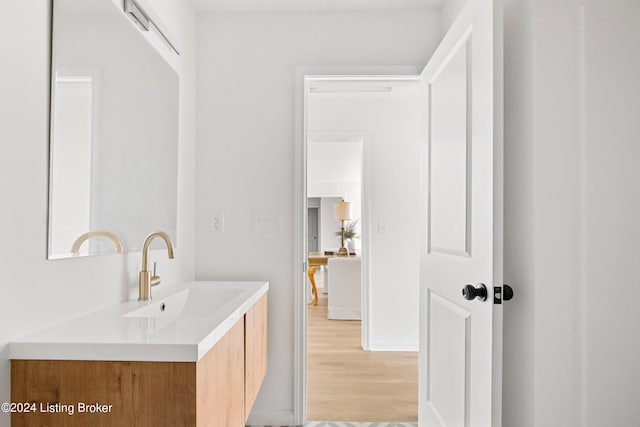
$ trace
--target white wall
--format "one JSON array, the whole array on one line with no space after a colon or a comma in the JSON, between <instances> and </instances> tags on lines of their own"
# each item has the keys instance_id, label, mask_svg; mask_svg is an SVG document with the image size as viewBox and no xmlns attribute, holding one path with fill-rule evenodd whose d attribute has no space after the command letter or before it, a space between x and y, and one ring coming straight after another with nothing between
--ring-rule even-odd
<instances>
[{"instance_id":1,"label":"white wall","mask_svg":"<svg viewBox=\"0 0 640 427\"><path fill-rule=\"evenodd\" d=\"M201 15L199 21L197 188L197 253L196 276L200 279L266 279L271 282L269 305L269 370L249 422L257 424L292 423L294 362L293 267L294 225L294 81L296 65L414 65L422 69L433 50L439 34L438 10L420 10L369 12L247 13L218 13ZM281 232L252 232L252 211L263 210L279 211L284 219ZM225 232L221 235L210 231L210 216L216 212L225 212Z\"/></svg>"},{"instance_id":2,"label":"white wall","mask_svg":"<svg viewBox=\"0 0 640 427\"><path fill-rule=\"evenodd\" d=\"M443 29L448 29L454 21L459 13L467 2L467 0L443 0L441 8L441 24ZM505 1L509 0L502 0Z\"/></svg>"},{"instance_id":3,"label":"white wall","mask_svg":"<svg viewBox=\"0 0 640 427\"><path fill-rule=\"evenodd\" d=\"M579 73L576 10L576 1L554 2L546 0L506 0L505 6L505 282L513 286L516 296L504 308L504 357L503 424L517 426L580 425L576 412L579 399L580 349L576 334L580 285L578 278L580 258L579 146L578 135L579 102L577 89Z\"/></svg>"},{"instance_id":4,"label":"white wall","mask_svg":"<svg viewBox=\"0 0 640 427\"><path fill-rule=\"evenodd\" d=\"M505 173L505 265L505 280L514 286L516 297L505 307L504 424L516 426L624 426L637 424L640 414L638 399L640 339L634 327L640 320L634 296L638 288L637 271L640 205L638 200L640 173L637 168L640 100L640 58L633 54L640 42L640 4L635 0L575 0L560 2L549 0L510 0L506 1L505 49L506 94Z\"/></svg>"},{"instance_id":5,"label":"white wall","mask_svg":"<svg viewBox=\"0 0 640 427\"><path fill-rule=\"evenodd\" d=\"M320 217L321 215L321 252L335 250L340 246L340 239L334 233L340 228L341 223L335 216L334 207L335 203L339 202L343 198L331 197L323 197L321 200ZM349 191L345 192L345 200L353 200L349 195ZM360 185L357 185L357 190L360 191ZM339 193L331 192L329 194L337 194Z\"/></svg>"},{"instance_id":6,"label":"white wall","mask_svg":"<svg viewBox=\"0 0 640 427\"><path fill-rule=\"evenodd\" d=\"M38 0L27 2L3 2L0 8L0 26L3 30L0 46L3 58L0 79L0 189L2 207L0 211L0 234L3 240L0 252L0 401L10 401L10 368L7 342L26 334L124 300L137 295L137 272L140 266L140 254L106 256L50 261L46 261L48 169L48 148L50 0ZM178 221L177 260L166 261L166 253L154 253L165 285L192 278L194 267L194 214L195 66L195 13L186 3L178 0L156 0L151 3L183 47L183 54L178 61L181 74ZM9 425L8 414L0 414L0 424Z\"/></svg>"},{"instance_id":7,"label":"white wall","mask_svg":"<svg viewBox=\"0 0 640 427\"><path fill-rule=\"evenodd\" d=\"M369 201L369 227L364 231L365 245L369 247L368 255L370 262L371 350L418 350L419 298L419 235L416 231L419 227L419 144L423 123L421 90L417 87L396 87L389 93L340 94L330 93L311 94L308 99L308 128L310 133L326 131L342 132L363 131L368 137L363 141L364 183Z\"/></svg>"},{"instance_id":8,"label":"white wall","mask_svg":"<svg viewBox=\"0 0 640 427\"><path fill-rule=\"evenodd\" d=\"M537 425L561 424L572 425L577 422L576 403L580 395L577 381L580 374L580 347L577 342L576 331L578 319L580 285L580 191L579 84L580 74L578 28L578 0L559 2L536 0L534 4L533 26L533 64L534 170L535 181L534 196L534 209L535 309L534 355L535 365L535 415Z\"/></svg>"},{"instance_id":9,"label":"white wall","mask_svg":"<svg viewBox=\"0 0 640 427\"><path fill-rule=\"evenodd\" d=\"M640 368L640 334L636 328L640 321L640 310L635 296L640 286L638 271L640 256L640 170L637 163L640 158L640 56L637 49L640 44L640 3L636 0L588 0L584 2L584 58L584 83L582 95L587 108L583 110L581 142L582 227L583 261L578 292L583 306L580 313L581 347L585 353L580 389L584 390L581 411L588 427L607 425L631 425L640 423Z\"/></svg>"},{"instance_id":10,"label":"white wall","mask_svg":"<svg viewBox=\"0 0 640 427\"><path fill-rule=\"evenodd\" d=\"M532 0L504 0L504 76L505 110L504 149L504 280L515 289L516 297L504 305L503 392L503 426L535 427L535 372L534 367L535 295L535 262L533 245L535 241L534 216L534 163L530 160L534 158L533 81L533 33Z\"/></svg>"},{"instance_id":11,"label":"white wall","mask_svg":"<svg viewBox=\"0 0 640 427\"><path fill-rule=\"evenodd\" d=\"M342 200L347 201L351 203L352 220L344 223L357 221L356 230L360 237L362 185L362 141L336 141L321 138L316 141L309 140L307 147L307 197L321 197L320 222L320 251L336 250L340 245L340 238L334 234L340 229L341 223L335 216L333 204ZM353 240L357 251L360 247L360 238ZM308 139L314 139L311 133Z\"/></svg>"}]
</instances>

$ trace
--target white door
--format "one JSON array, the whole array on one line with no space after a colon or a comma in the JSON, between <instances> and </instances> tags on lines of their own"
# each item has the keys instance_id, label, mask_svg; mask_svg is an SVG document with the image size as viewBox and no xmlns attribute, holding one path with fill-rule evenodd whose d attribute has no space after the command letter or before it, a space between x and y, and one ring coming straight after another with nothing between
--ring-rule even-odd
<instances>
[{"instance_id":1,"label":"white door","mask_svg":"<svg viewBox=\"0 0 640 427\"><path fill-rule=\"evenodd\" d=\"M502 305L494 305L494 286L502 286L502 16L497 0L469 0L422 73L426 93L428 126L423 159L423 225L421 252L420 389L420 426L425 427L501 427ZM461 291L466 284L481 289L482 283L487 289L486 299L465 300Z\"/></svg>"}]
</instances>

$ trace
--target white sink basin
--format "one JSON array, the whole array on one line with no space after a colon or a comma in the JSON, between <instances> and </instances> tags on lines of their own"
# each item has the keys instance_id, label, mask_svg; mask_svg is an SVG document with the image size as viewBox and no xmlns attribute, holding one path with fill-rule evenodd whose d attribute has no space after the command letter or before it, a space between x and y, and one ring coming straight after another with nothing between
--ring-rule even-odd
<instances>
[{"instance_id":1,"label":"white sink basin","mask_svg":"<svg viewBox=\"0 0 640 427\"><path fill-rule=\"evenodd\" d=\"M200 282L184 282L177 285L154 288L155 299L150 302L132 300L103 309L15 340L10 343L10 358L32 360L115 360L173 362L192 362L200 360L243 316L268 290L269 284L264 281L204 281Z\"/></svg>"},{"instance_id":2,"label":"white sink basin","mask_svg":"<svg viewBox=\"0 0 640 427\"><path fill-rule=\"evenodd\" d=\"M243 290L233 289L199 289L189 288L177 293L153 302L148 305L124 314L123 317L144 318L184 318L205 317L213 314L231 300L243 292Z\"/></svg>"}]
</instances>

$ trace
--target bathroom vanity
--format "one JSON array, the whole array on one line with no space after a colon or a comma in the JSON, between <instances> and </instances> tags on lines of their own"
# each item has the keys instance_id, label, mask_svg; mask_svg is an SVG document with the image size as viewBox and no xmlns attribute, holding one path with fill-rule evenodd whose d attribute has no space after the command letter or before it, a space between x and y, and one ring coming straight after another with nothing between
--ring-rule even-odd
<instances>
[{"instance_id":1,"label":"bathroom vanity","mask_svg":"<svg viewBox=\"0 0 640 427\"><path fill-rule=\"evenodd\" d=\"M266 373L267 341L267 300L268 282L190 282L157 290L152 303L133 301L123 303L34 334L11 343L11 399L15 407L11 417L12 426L126 426L192 426L239 427L244 426Z\"/></svg>"}]
</instances>

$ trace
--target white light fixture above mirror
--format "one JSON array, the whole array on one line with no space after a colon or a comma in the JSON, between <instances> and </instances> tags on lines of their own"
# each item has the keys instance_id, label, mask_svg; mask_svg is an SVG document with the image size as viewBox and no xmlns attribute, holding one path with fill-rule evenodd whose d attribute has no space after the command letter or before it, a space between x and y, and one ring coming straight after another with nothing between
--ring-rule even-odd
<instances>
[{"instance_id":1,"label":"white light fixture above mirror","mask_svg":"<svg viewBox=\"0 0 640 427\"><path fill-rule=\"evenodd\" d=\"M124 0L124 10L127 15L142 31L148 31L152 26L164 42L178 55L181 55L175 46L167 36L168 32L157 16L156 17L151 8L143 3L142 0Z\"/></svg>"}]
</instances>

